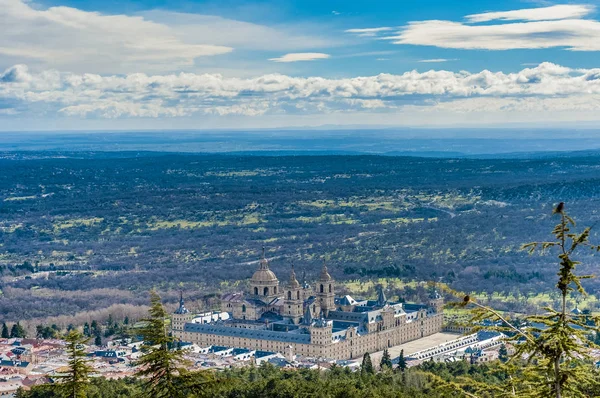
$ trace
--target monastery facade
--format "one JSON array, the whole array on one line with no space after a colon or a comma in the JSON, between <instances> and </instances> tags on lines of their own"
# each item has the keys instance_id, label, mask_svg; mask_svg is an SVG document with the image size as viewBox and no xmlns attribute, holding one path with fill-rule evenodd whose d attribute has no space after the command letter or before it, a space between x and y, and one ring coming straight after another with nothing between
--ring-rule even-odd
<instances>
[{"instance_id":1,"label":"monastery facade","mask_svg":"<svg viewBox=\"0 0 600 398\"><path fill-rule=\"evenodd\" d=\"M297 355L336 359L351 359L424 337L441 331L443 320L443 299L435 292L425 304L411 304L387 301L381 286L378 290L377 300L356 300L350 296L335 297L335 284L324 263L319 277L314 286L298 282L293 267L288 281L282 284L270 269L263 249L263 255L245 293L232 293L224 295L221 300L221 314L195 316L186 309L182 298L179 307L172 316L172 333L181 340L203 346L220 346L246 348L255 350L279 352L285 355Z\"/></svg>"}]
</instances>

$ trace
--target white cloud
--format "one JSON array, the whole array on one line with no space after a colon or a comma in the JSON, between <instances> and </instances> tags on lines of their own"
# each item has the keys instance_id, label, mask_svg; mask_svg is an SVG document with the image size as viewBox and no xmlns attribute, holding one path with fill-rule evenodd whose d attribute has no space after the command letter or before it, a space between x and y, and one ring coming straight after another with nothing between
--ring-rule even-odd
<instances>
[{"instance_id":1,"label":"white cloud","mask_svg":"<svg viewBox=\"0 0 600 398\"><path fill-rule=\"evenodd\" d=\"M206 40L215 45L232 47L237 49L277 51L303 50L336 46L342 44L341 40L332 38L324 34L320 36L304 33L322 30L324 28L308 24L277 25L269 26L224 18L218 16L171 12L160 10L156 10L141 13L144 18L169 26L178 36L194 42L194 40Z\"/></svg>"},{"instance_id":2,"label":"white cloud","mask_svg":"<svg viewBox=\"0 0 600 398\"><path fill-rule=\"evenodd\" d=\"M457 59L434 58L436 59L425 59L417 61L420 63L441 63L450 61L454 61Z\"/></svg>"},{"instance_id":3,"label":"white cloud","mask_svg":"<svg viewBox=\"0 0 600 398\"><path fill-rule=\"evenodd\" d=\"M341 45L343 41L332 37L324 32L325 27L316 27L309 24L276 25L268 26L223 18L216 16L170 12L161 10L146 11L137 15L109 15L62 6L43 9L35 7L28 0L0 0L0 23L2 35L0 42L0 69L18 63L27 63L34 69L44 69L53 68L75 72L110 73L129 73L133 72L160 73L182 70L193 71L211 64L211 57L235 51L286 51L303 50ZM225 70L230 67L217 57L214 62L222 62L215 69ZM323 32L320 36L312 32Z\"/></svg>"},{"instance_id":4,"label":"white cloud","mask_svg":"<svg viewBox=\"0 0 600 398\"><path fill-rule=\"evenodd\" d=\"M322 115L363 111L383 113L406 111L410 109L461 113L562 112L569 110L576 112L600 112L600 69L572 69L549 63L543 63L533 68L526 68L514 73L493 72L486 70L475 73L434 70L423 72L412 71L397 75L389 74L341 79L306 78L272 74L249 78L227 78L217 74L182 73L163 75L149 75L141 73L103 76L95 74L60 73L52 70L32 74L25 65L17 65L0 74L0 103L9 108L18 109L20 114L31 118L51 114L66 117L109 118L174 118L198 115L212 115L216 117L238 115L253 117L268 115L294 115L303 114Z\"/></svg>"},{"instance_id":5,"label":"white cloud","mask_svg":"<svg viewBox=\"0 0 600 398\"><path fill-rule=\"evenodd\" d=\"M496 20L512 21L519 20L534 21L572 19L581 18L593 12L595 7L587 5L554 5L554 6L516 10L497 12L491 12L469 15L465 17L469 23L475 23L486 22Z\"/></svg>"},{"instance_id":6,"label":"white cloud","mask_svg":"<svg viewBox=\"0 0 600 398\"><path fill-rule=\"evenodd\" d=\"M350 33L355 34L360 37L374 37L383 32L394 30L390 27L378 27L376 28L359 28L349 29L345 30L346 33Z\"/></svg>"},{"instance_id":7,"label":"white cloud","mask_svg":"<svg viewBox=\"0 0 600 398\"><path fill-rule=\"evenodd\" d=\"M311 61L321 59L325 59L330 58L330 54L320 53L289 53L277 58L273 58L269 59L271 61L285 63L303 61Z\"/></svg>"},{"instance_id":8,"label":"white cloud","mask_svg":"<svg viewBox=\"0 0 600 398\"><path fill-rule=\"evenodd\" d=\"M0 55L11 58L24 59L40 63L47 67L55 67L81 71L97 71L126 72L137 69L144 70L164 70L193 64L194 59L199 57L223 54L232 51L230 47L201 43L190 43L181 37L168 26L142 18L123 15L106 15L63 6L40 9L33 8L29 3L22 0L0 0L0 26L2 26L2 41L0 45Z\"/></svg>"},{"instance_id":9,"label":"white cloud","mask_svg":"<svg viewBox=\"0 0 600 398\"><path fill-rule=\"evenodd\" d=\"M592 9L586 6L565 6L558 9L564 13L562 18L555 7L551 7L494 13L476 14L467 17L470 22L477 22L499 20L512 20L523 19L527 22L517 22L482 25L471 25L459 22L435 20L411 22L396 35L385 38L397 44L419 45L458 49L484 49L489 50L534 49L561 47L574 51L600 51L600 22L588 19L575 19L575 17L584 15Z\"/></svg>"}]
</instances>

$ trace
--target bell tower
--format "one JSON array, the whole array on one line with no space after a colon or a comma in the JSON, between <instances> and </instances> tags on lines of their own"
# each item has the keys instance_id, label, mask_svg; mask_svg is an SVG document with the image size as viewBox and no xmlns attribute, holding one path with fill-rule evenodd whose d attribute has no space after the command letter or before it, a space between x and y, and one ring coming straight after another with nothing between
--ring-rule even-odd
<instances>
[{"instance_id":1,"label":"bell tower","mask_svg":"<svg viewBox=\"0 0 600 398\"><path fill-rule=\"evenodd\" d=\"M325 317L327 317L329 312L335 310L335 304L334 300L335 296L334 289L334 281L328 272L327 267L324 260L320 276L316 286L316 295L319 301L320 307L323 312Z\"/></svg>"},{"instance_id":2,"label":"bell tower","mask_svg":"<svg viewBox=\"0 0 600 398\"><path fill-rule=\"evenodd\" d=\"M296 277L293 264L292 267L289 280L285 288L284 305L282 315L291 319L294 324L299 324L303 314L303 301L302 288Z\"/></svg>"},{"instance_id":3,"label":"bell tower","mask_svg":"<svg viewBox=\"0 0 600 398\"><path fill-rule=\"evenodd\" d=\"M172 323L171 327L174 332L182 332L186 322L192 322L193 316L190 312L185 306L183 298L182 292L180 292L180 301L178 309L173 313L172 318Z\"/></svg>"}]
</instances>

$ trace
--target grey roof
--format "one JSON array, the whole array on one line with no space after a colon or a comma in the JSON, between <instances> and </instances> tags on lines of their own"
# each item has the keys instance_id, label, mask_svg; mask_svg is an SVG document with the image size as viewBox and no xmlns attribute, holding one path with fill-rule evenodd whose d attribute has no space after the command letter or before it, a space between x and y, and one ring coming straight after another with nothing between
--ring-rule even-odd
<instances>
[{"instance_id":1,"label":"grey roof","mask_svg":"<svg viewBox=\"0 0 600 398\"><path fill-rule=\"evenodd\" d=\"M27 367L29 364L29 362L23 361L2 360L1 360L0 362L0 366L11 367Z\"/></svg>"},{"instance_id":2,"label":"grey roof","mask_svg":"<svg viewBox=\"0 0 600 398\"><path fill-rule=\"evenodd\" d=\"M189 310L185 307L182 293L180 293L180 303L179 307L175 312L175 314L185 314L189 313Z\"/></svg>"},{"instance_id":3,"label":"grey roof","mask_svg":"<svg viewBox=\"0 0 600 398\"><path fill-rule=\"evenodd\" d=\"M270 330L260 329L252 329L236 328L224 326L208 324L202 324L186 323L184 327L184 332L190 332L216 335L255 339L278 341L299 343L306 344L310 344L310 335L297 333L278 332Z\"/></svg>"}]
</instances>

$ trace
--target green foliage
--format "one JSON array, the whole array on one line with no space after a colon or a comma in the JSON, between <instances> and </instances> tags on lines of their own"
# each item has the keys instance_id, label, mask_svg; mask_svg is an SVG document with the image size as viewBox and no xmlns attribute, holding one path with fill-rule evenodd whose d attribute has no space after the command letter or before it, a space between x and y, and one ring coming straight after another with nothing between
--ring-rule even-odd
<instances>
[{"instance_id":1,"label":"green foliage","mask_svg":"<svg viewBox=\"0 0 600 398\"><path fill-rule=\"evenodd\" d=\"M10 337L9 330L6 324L7 323L3 323L2 326L1 337L4 338L8 338Z\"/></svg>"},{"instance_id":2,"label":"green foliage","mask_svg":"<svg viewBox=\"0 0 600 398\"><path fill-rule=\"evenodd\" d=\"M397 368L400 372L404 372L407 368L406 360L404 356L404 350L402 349L399 356L398 360L398 364Z\"/></svg>"},{"instance_id":3,"label":"green foliage","mask_svg":"<svg viewBox=\"0 0 600 398\"><path fill-rule=\"evenodd\" d=\"M69 357L69 370L66 375L57 377L62 382L57 386L64 396L70 398L87 398L87 394L90 374L93 370L86 355L85 348L88 338L84 336L77 330L71 330L65 338L67 345L67 350Z\"/></svg>"},{"instance_id":4,"label":"green foliage","mask_svg":"<svg viewBox=\"0 0 600 398\"><path fill-rule=\"evenodd\" d=\"M575 292L582 295L586 293L580 281L593 276L576 274L576 267L581 263L573 258L577 250L583 247L587 247L597 251L598 247L589 243L590 228L586 228L581 232L574 232L575 221L565 213L562 203L555 212L561 216L560 222L553 228L554 241L532 242L522 246L530 252L556 250L559 261L558 281L556 285L560 295L560 305L558 309L548 307L545 314L526 317L528 327L517 327L509 322L496 311L477 303L467 295L462 304L475 304L475 322L487 318L502 321L503 325L497 329L509 335L508 341L515 347L515 353L503 369L511 376L503 386L498 386L497 391L509 391L511 396L530 397L589 397L590 393L600 387L598 376L589 353L590 345L586 336L592 331L597 331L596 325L600 325L600 319L587 315L575 314L568 311L567 300ZM482 387L481 391L490 391L490 386Z\"/></svg>"},{"instance_id":5,"label":"green foliage","mask_svg":"<svg viewBox=\"0 0 600 398\"><path fill-rule=\"evenodd\" d=\"M362 363L361 366L361 374L364 375L371 375L375 373L375 372L370 355L367 351L363 357Z\"/></svg>"},{"instance_id":6,"label":"green foliage","mask_svg":"<svg viewBox=\"0 0 600 398\"><path fill-rule=\"evenodd\" d=\"M499 350L499 360L504 363L506 363L507 362L509 358L508 356L508 352L507 348L505 344L502 344Z\"/></svg>"},{"instance_id":7,"label":"green foliage","mask_svg":"<svg viewBox=\"0 0 600 398\"><path fill-rule=\"evenodd\" d=\"M387 349L388 348L384 349L380 363L380 367L382 370L387 369L392 369L392 361L388 351Z\"/></svg>"},{"instance_id":8,"label":"green foliage","mask_svg":"<svg viewBox=\"0 0 600 398\"><path fill-rule=\"evenodd\" d=\"M144 396L156 398L173 398L186 397L190 394L197 394L193 396L202 396L215 380L214 375L204 372L190 372L185 369L184 351L177 349L172 349L176 344L176 339L168 333L168 328L166 322L168 316L162 304L160 297L155 291L151 291L151 306L149 312L149 317L142 321L146 324L140 331L145 343L142 347L142 355L138 361L139 371L135 374L144 380L143 388Z\"/></svg>"},{"instance_id":9,"label":"green foliage","mask_svg":"<svg viewBox=\"0 0 600 398\"><path fill-rule=\"evenodd\" d=\"M20 324L18 321L17 323L13 324L12 329L11 327L10 337L13 338L24 338L26 337L26 333L24 329Z\"/></svg>"}]
</instances>

